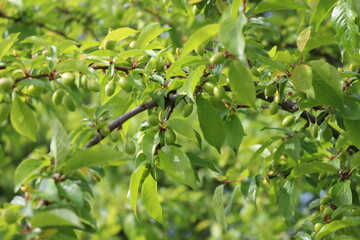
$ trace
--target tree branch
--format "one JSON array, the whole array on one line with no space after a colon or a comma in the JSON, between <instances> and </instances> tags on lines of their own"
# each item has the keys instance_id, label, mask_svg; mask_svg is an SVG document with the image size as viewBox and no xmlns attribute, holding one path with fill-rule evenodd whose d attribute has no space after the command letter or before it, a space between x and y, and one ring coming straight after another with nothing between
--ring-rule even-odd
<instances>
[{"instance_id":1,"label":"tree branch","mask_svg":"<svg viewBox=\"0 0 360 240\"><path fill-rule=\"evenodd\" d=\"M150 101L142 104L132 109L124 114L108 125L110 131L113 131L114 129L121 128L123 123L140 113L146 110L151 109L159 105L154 101ZM106 137L100 134L92 139L85 147L85 148L89 148L97 144L103 139ZM175 101L179 94L175 94L170 97L166 99L166 106L170 105Z\"/></svg>"}]
</instances>

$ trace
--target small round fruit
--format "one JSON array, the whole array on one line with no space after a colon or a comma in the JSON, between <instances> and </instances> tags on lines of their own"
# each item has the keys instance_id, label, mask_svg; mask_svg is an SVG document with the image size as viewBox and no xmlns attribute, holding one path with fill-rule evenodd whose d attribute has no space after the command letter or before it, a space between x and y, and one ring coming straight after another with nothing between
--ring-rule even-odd
<instances>
[{"instance_id":1,"label":"small round fruit","mask_svg":"<svg viewBox=\"0 0 360 240\"><path fill-rule=\"evenodd\" d=\"M12 84L9 78L0 78L0 91L7 91L11 88Z\"/></svg>"},{"instance_id":2,"label":"small round fruit","mask_svg":"<svg viewBox=\"0 0 360 240\"><path fill-rule=\"evenodd\" d=\"M192 113L193 109L193 104L189 103L184 106L182 114L184 118L185 116L185 118L187 117Z\"/></svg>"},{"instance_id":3,"label":"small round fruit","mask_svg":"<svg viewBox=\"0 0 360 240\"><path fill-rule=\"evenodd\" d=\"M287 127L288 127L292 126L295 122L295 116L291 115L286 117L285 117L282 122L282 126Z\"/></svg>"},{"instance_id":4,"label":"small round fruit","mask_svg":"<svg viewBox=\"0 0 360 240\"><path fill-rule=\"evenodd\" d=\"M17 214L11 210L7 209L4 209L2 212L2 216L4 220L7 224L11 224L16 222L17 220Z\"/></svg>"},{"instance_id":5,"label":"small round fruit","mask_svg":"<svg viewBox=\"0 0 360 240\"><path fill-rule=\"evenodd\" d=\"M210 63L214 65L218 65L222 64L225 60L225 56L222 52L218 52L214 54L210 59Z\"/></svg>"},{"instance_id":6,"label":"small round fruit","mask_svg":"<svg viewBox=\"0 0 360 240\"><path fill-rule=\"evenodd\" d=\"M269 110L271 115L274 115L278 112L279 108L278 104L274 102L272 102L269 106Z\"/></svg>"},{"instance_id":7,"label":"small round fruit","mask_svg":"<svg viewBox=\"0 0 360 240\"><path fill-rule=\"evenodd\" d=\"M52 97L52 101L55 105L59 105L62 101L65 94L63 90L62 89L58 89L53 93Z\"/></svg>"},{"instance_id":8,"label":"small round fruit","mask_svg":"<svg viewBox=\"0 0 360 240\"><path fill-rule=\"evenodd\" d=\"M328 207L324 209L323 214L325 216L330 217L333 212L333 211L334 210L329 207Z\"/></svg>"},{"instance_id":9,"label":"small round fruit","mask_svg":"<svg viewBox=\"0 0 360 240\"><path fill-rule=\"evenodd\" d=\"M62 74L61 77L61 81L66 85L70 86L75 84L75 75L73 73L69 72L66 72Z\"/></svg>"},{"instance_id":10,"label":"small round fruit","mask_svg":"<svg viewBox=\"0 0 360 240\"><path fill-rule=\"evenodd\" d=\"M27 89L27 91L28 95L33 96L39 96L42 92L43 90L44 89L38 86L33 85L29 85Z\"/></svg>"},{"instance_id":11,"label":"small round fruit","mask_svg":"<svg viewBox=\"0 0 360 240\"><path fill-rule=\"evenodd\" d=\"M330 203L330 197L327 195L326 195L322 197L320 201L321 206L322 205L326 205Z\"/></svg>"},{"instance_id":12,"label":"small round fruit","mask_svg":"<svg viewBox=\"0 0 360 240\"><path fill-rule=\"evenodd\" d=\"M316 223L314 226L314 230L315 232L319 232L320 230L323 226L323 224L321 223Z\"/></svg>"},{"instance_id":13,"label":"small round fruit","mask_svg":"<svg viewBox=\"0 0 360 240\"><path fill-rule=\"evenodd\" d=\"M205 90L209 93L213 93L214 87L215 89L215 84L211 82L206 82L204 85Z\"/></svg>"},{"instance_id":14,"label":"small round fruit","mask_svg":"<svg viewBox=\"0 0 360 240\"><path fill-rule=\"evenodd\" d=\"M327 127L324 131L322 135L323 140L326 142L330 141L333 135L332 131L330 127Z\"/></svg>"},{"instance_id":15,"label":"small round fruit","mask_svg":"<svg viewBox=\"0 0 360 240\"><path fill-rule=\"evenodd\" d=\"M226 93L225 94L225 89L221 86L216 86L215 88L214 86L213 92L214 96L219 99L221 99L219 100L223 99Z\"/></svg>"},{"instance_id":16,"label":"small round fruit","mask_svg":"<svg viewBox=\"0 0 360 240\"><path fill-rule=\"evenodd\" d=\"M101 128L100 131L103 136L109 136L111 132L108 126L105 126Z\"/></svg>"},{"instance_id":17,"label":"small round fruit","mask_svg":"<svg viewBox=\"0 0 360 240\"><path fill-rule=\"evenodd\" d=\"M104 49L107 50L115 50L117 43L117 42L112 40L106 39L104 42Z\"/></svg>"},{"instance_id":18,"label":"small round fruit","mask_svg":"<svg viewBox=\"0 0 360 240\"><path fill-rule=\"evenodd\" d=\"M128 82L126 78L121 77L119 80L119 84L124 91L128 93L132 90L132 85Z\"/></svg>"},{"instance_id":19,"label":"small round fruit","mask_svg":"<svg viewBox=\"0 0 360 240\"><path fill-rule=\"evenodd\" d=\"M117 142L120 138L120 134L118 130L115 129L115 130L111 132L110 136L110 140L113 142Z\"/></svg>"},{"instance_id":20,"label":"small round fruit","mask_svg":"<svg viewBox=\"0 0 360 240\"><path fill-rule=\"evenodd\" d=\"M100 91L100 87L96 80L92 79L88 81L88 86L89 90L94 92L98 92Z\"/></svg>"},{"instance_id":21,"label":"small round fruit","mask_svg":"<svg viewBox=\"0 0 360 240\"><path fill-rule=\"evenodd\" d=\"M125 145L124 146L124 150L126 153L131 155L135 153L136 149L136 147L134 143L130 140L131 141L126 141Z\"/></svg>"},{"instance_id":22,"label":"small round fruit","mask_svg":"<svg viewBox=\"0 0 360 240\"><path fill-rule=\"evenodd\" d=\"M313 138L317 138L318 134L318 126L319 125L316 124L312 125L310 130L311 134L312 139Z\"/></svg>"},{"instance_id":23,"label":"small round fruit","mask_svg":"<svg viewBox=\"0 0 360 240\"><path fill-rule=\"evenodd\" d=\"M66 108L71 111L75 111L76 107L73 99L72 96L68 95L66 95L63 97L63 101L62 101Z\"/></svg>"},{"instance_id":24,"label":"small round fruit","mask_svg":"<svg viewBox=\"0 0 360 240\"><path fill-rule=\"evenodd\" d=\"M165 140L167 144L171 144L175 142L176 140L176 135L174 131L170 128L169 127L165 133L164 138L165 136Z\"/></svg>"},{"instance_id":25,"label":"small round fruit","mask_svg":"<svg viewBox=\"0 0 360 240\"><path fill-rule=\"evenodd\" d=\"M111 96L114 94L116 86L114 81L110 81L106 84L105 89L105 91L106 95L110 97Z\"/></svg>"},{"instance_id":26,"label":"small round fruit","mask_svg":"<svg viewBox=\"0 0 360 240\"><path fill-rule=\"evenodd\" d=\"M151 114L148 118L148 120L147 120L149 125L152 126L157 126L159 124L159 120L157 116L155 114Z\"/></svg>"},{"instance_id":27,"label":"small round fruit","mask_svg":"<svg viewBox=\"0 0 360 240\"><path fill-rule=\"evenodd\" d=\"M8 116L10 112L10 108L9 104L5 103L0 103L0 123L7 119Z\"/></svg>"},{"instance_id":28,"label":"small round fruit","mask_svg":"<svg viewBox=\"0 0 360 240\"><path fill-rule=\"evenodd\" d=\"M264 92L266 97L268 97L272 96L276 93L277 89L275 84L271 84L267 86L266 87Z\"/></svg>"},{"instance_id":29,"label":"small round fruit","mask_svg":"<svg viewBox=\"0 0 360 240\"><path fill-rule=\"evenodd\" d=\"M81 79L81 84L85 91L86 90L88 89L88 80L86 76L84 75Z\"/></svg>"}]
</instances>

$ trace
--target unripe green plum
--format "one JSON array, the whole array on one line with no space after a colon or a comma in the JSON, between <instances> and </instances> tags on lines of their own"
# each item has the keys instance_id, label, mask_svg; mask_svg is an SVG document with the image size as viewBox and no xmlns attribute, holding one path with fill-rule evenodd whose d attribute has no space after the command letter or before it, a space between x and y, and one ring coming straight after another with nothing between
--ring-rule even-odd
<instances>
[{"instance_id":1,"label":"unripe green plum","mask_svg":"<svg viewBox=\"0 0 360 240\"><path fill-rule=\"evenodd\" d=\"M321 206L322 205L326 205L330 203L330 197L327 195L326 195L322 197L320 201Z\"/></svg>"},{"instance_id":2,"label":"unripe green plum","mask_svg":"<svg viewBox=\"0 0 360 240\"><path fill-rule=\"evenodd\" d=\"M71 111L75 111L76 107L75 103L72 96L68 95L66 95L63 97L63 101L62 101L64 105L67 109Z\"/></svg>"},{"instance_id":3,"label":"unripe green plum","mask_svg":"<svg viewBox=\"0 0 360 240\"><path fill-rule=\"evenodd\" d=\"M269 110L271 115L276 115L274 114L278 113L279 107L277 103L273 102L269 105Z\"/></svg>"},{"instance_id":4,"label":"unripe green plum","mask_svg":"<svg viewBox=\"0 0 360 240\"><path fill-rule=\"evenodd\" d=\"M165 140L167 144L173 144L176 140L176 135L174 131L170 128L168 128L165 133L164 138L165 136Z\"/></svg>"},{"instance_id":5,"label":"unripe green plum","mask_svg":"<svg viewBox=\"0 0 360 240\"><path fill-rule=\"evenodd\" d=\"M105 136L109 136L111 132L108 126L103 126L100 130L101 135Z\"/></svg>"},{"instance_id":6,"label":"unripe green plum","mask_svg":"<svg viewBox=\"0 0 360 240\"><path fill-rule=\"evenodd\" d=\"M106 95L110 97L111 96L114 94L116 86L114 81L110 81L106 84L105 89L105 91Z\"/></svg>"},{"instance_id":7,"label":"unripe green plum","mask_svg":"<svg viewBox=\"0 0 360 240\"><path fill-rule=\"evenodd\" d=\"M112 40L106 39L104 42L104 49L107 50L111 50L111 51L115 50L117 43L117 42Z\"/></svg>"},{"instance_id":8,"label":"unripe green plum","mask_svg":"<svg viewBox=\"0 0 360 240\"><path fill-rule=\"evenodd\" d=\"M100 87L97 81L93 79L90 79L88 82L88 86L89 90L94 92L98 92L100 91Z\"/></svg>"},{"instance_id":9,"label":"unripe green plum","mask_svg":"<svg viewBox=\"0 0 360 240\"><path fill-rule=\"evenodd\" d=\"M193 109L193 104L189 103L184 106L182 114L184 118L185 116L185 118L187 117L192 113Z\"/></svg>"},{"instance_id":10,"label":"unripe green plum","mask_svg":"<svg viewBox=\"0 0 360 240\"><path fill-rule=\"evenodd\" d=\"M323 214L325 216L330 217L333 212L333 211L334 210L329 207L328 207L324 209Z\"/></svg>"},{"instance_id":11,"label":"unripe green plum","mask_svg":"<svg viewBox=\"0 0 360 240\"><path fill-rule=\"evenodd\" d=\"M2 217L4 221L8 224L12 224L16 222L17 220L17 214L13 211L8 209L4 209L2 212Z\"/></svg>"},{"instance_id":12,"label":"unripe green plum","mask_svg":"<svg viewBox=\"0 0 360 240\"><path fill-rule=\"evenodd\" d=\"M325 210L325 205L320 205L319 210L320 208L321 213L322 212Z\"/></svg>"},{"instance_id":13,"label":"unripe green plum","mask_svg":"<svg viewBox=\"0 0 360 240\"><path fill-rule=\"evenodd\" d=\"M215 86L213 90L213 92L214 96L220 100L224 98L226 93L225 90L222 86Z\"/></svg>"},{"instance_id":14,"label":"unripe green plum","mask_svg":"<svg viewBox=\"0 0 360 240\"><path fill-rule=\"evenodd\" d=\"M318 134L318 126L319 125L315 124L313 125L312 125L310 129L312 139L313 138L317 138Z\"/></svg>"},{"instance_id":15,"label":"unripe green plum","mask_svg":"<svg viewBox=\"0 0 360 240\"><path fill-rule=\"evenodd\" d=\"M323 226L323 224L321 223L316 223L314 226L314 230L315 232L319 232L320 230Z\"/></svg>"},{"instance_id":16,"label":"unripe green plum","mask_svg":"<svg viewBox=\"0 0 360 240\"><path fill-rule=\"evenodd\" d=\"M119 84L122 89L126 92L129 93L132 89L132 85L128 82L126 78L121 77L119 80Z\"/></svg>"},{"instance_id":17,"label":"unripe green plum","mask_svg":"<svg viewBox=\"0 0 360 240\"><path fill-rule=\"evenodd\" d=\"M151 114L148 118L148 119L147 121L150 126L157 126L159 124L159 120L157 116L155 114Z\"/></svg>"},{"instance_id":18,"label":"unripe green plum","mask_svg":"<svg viewBox=\"0 0 360 240\"><path fill-rule=\"evenodd\" d=\"M66 85L70 86L75 84L75 75L73 73L69 72L66 72L62 74L61 77L61 81Z\"/></svg>"},{"instance_id":19,"label":"unripe green plum","mask_svg":"<svg viewBox=\"0 0 360 240\"><path fill-rule=\"evenodd\" d=\"M322 139L326 142L330 141L333 135L332 131L330 127L327 127L322 134Z\"/></svg>"},{"instance_id":20,"label":"unripe green plum","mask_svg":"<svg viewBox=\"0 0 360 240\"><path fill-rule=\"evenodd\" d=\"M65 94L63 90L62 89L58 89L53 93L52 98L52 102L56 105L62 104L61 103Z\"/></svg>"},{"instance_id":21,"label":"unripe green plum","mask_svg":"<svg viewBox=\"0 0 360 240\"><path fill-rule=\"evenodd\" d=\"M285 117L282 122L282 126L287 127L288 127L292 126L295 122L295 116L291 115L286 117Z\"/></svg>"},{"instance_id":22,"label":"unripe green plum","mask_svg":"<svg viewBox=\"0 0 360 240\"><path fill-rule=\"evenodd\" d=\"M252 67L251 70L251 74L257 77L260 77L261 75L259 71L256 67Z\"/></svg>"},{"instance_id":23,"label":"unripe green plum","mask_svg":"<svg viewBox=\"0 0 360 240\"><path fill-rule=\"evenodd\" d=\"M266 87L264 92L266 97L268 97L272 96L276 93L277 89L275 84L271 84L267 86Z\"/></svg>"},{"instance_id":24,"label":"unripe green plum","mask_svg":"<svg viewBox=\"0 0 360 240\"><path fill-rule=\"evenodd\" d=\"M27 94L31 96L38 96L42 93L43 89L41 87L33 85L29 85L27 88Z\"/></svg>"},{"instance_id":25,"label":"unripe green plum","mask_svg":"<svg viewBox=\"0 0 360 240\"><path fill-rule=\"evenodd\" d=\"M126 153L131 155L135 153L136 149L136 147L134 143L130 140L128 142L127 140L124 146L124 150Z\"/></svg>"},{"instance_id":26,"label":"unripe green plum","mask_svg":"<svg viewBox=\"0 0 360 240\"><path fill-rule=\"evenodd\" d=\"M10 112L10 108L9 104L5 103L0 103L0 123L7 119L8 116Z\"/></svg>"},{"instance_id":27,"label":"unripe green plum","mask_svg":"<svg viewBox=\"0 0 360 240\"><path fill-rule=\"evenodd\" d=\"M209 93L213 93L214 87L215 89L215 84L211 82L206 82L204 85L205 90Z\"/></svg>"},{"instance_id":28,"label":"unripe green plum","mask_svg":"<svg viewBox=\"0 0 360 240\"><path fill-rule=\"evenodd\" d=\"M0 78L0 91L7 91L11 88L12 84L11 80L8 78Z\"/></svg>"},{"instance_id":29,"label":"unripe green plum","mask_svg":"<svg viewBox=\"0 0 360 240\"><path fill-rule=\"evenodd\" d=\"M210 59L210 63L214 65L218 65L222 64L225 60L225 56L224 53L220 52L218 52L214 54Z\"/></svg>"},{"instance_id":30,"label":"unripe green plum","mask_svg":"<svg viewBox=\"0 0 360 240\"><path fill-rule=\"evenodd\" d=\"M110 135L110 139L112 142L116 142L120 139L120 135L119 131L115 129L115 130L112 131Z\"/></svg>"}]
</instances>

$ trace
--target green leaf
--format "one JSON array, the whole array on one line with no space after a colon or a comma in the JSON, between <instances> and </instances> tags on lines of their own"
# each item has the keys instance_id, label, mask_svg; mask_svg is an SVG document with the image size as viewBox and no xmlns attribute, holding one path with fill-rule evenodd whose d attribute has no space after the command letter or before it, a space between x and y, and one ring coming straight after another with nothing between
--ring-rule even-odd
<instances>
[{"instance_id":1,"label":"green leaf","mask_svg":"<svg viewBox=\"0 0 360 240\"><path fill-rule=\"evenodd\" d=\"M251 162L255 161L264 151L265 149L273 143L277 141L278 140L282 139L282 138L278 136L275 136L267 140L262 144L260 148L256 150L256 151L251 158L250 161Z\"/></svg>"},{"instance_id":2,"label":"green leaf","mask_svg":"<svg viewBox=\"0 0 360 240\"><path fill-rule=\"evenodd\" d=\"M350 161L350 168L358 168L360 165L360 152L355 153L351 158Z\"/></svg>"},{"instance_id":3,"label":"green leaf","mask_svg":"<svg viewBox=\"0 0 360 240\"><path fill-rule=\"evenodd\" d=\"M219 37L220 41L224 44L225 48L232 54L239 57L240 59L244 61L246 59L244 51L245 51L245 38L243 33L243 29L246 23L247 23L247 19L243 13L240 13L239 17L237 19L231 18L226 19L221 23L219 31Z\"/></svg>"},{"instance_id":4,"label":"green leaf","mask_svg":"<svg viewBox=\"0 0 360 240\"><path fill-rule=\"evenodd\" d=\"M257 14L265 12L280 10L297 9L302 9L306 10L307 8L307 6L303 4L297 2L293 0L270 0L266 1L261 1L255 8L253 12L253 14Z\"/></svg>"},{"instance_id":5,"label":"green leaf","mask_svg":"<svg viewBox=\"0 0 360 240\"><path fill-rule=\"evenodd\" d=\"M136 169L134 171L131 176L130 181L129 192L128 199L135 215L137 215L137 201L140 183L142 178L142 176L145 170L146 169L144 164L142 164Z\"/></svg>"},{"instance_id":6,"label":"green leaf","mask_svg":"<svg viewBox=\"0 0 360 240\"><path fill-rule=\"evenodd\" d=\"M310 23L314 28L315 32L316 31L323 20L329 13L335 5L338 0L319 0L319 1L313 13L311 18Z\"/></svg>"},{"instance_id":7,"label":"green leaf","mask_svg":"<svg viewBox=\"0 0 360 240\"><path fill-rule=\"evenodd\" d=\"M341 44L345 49L349 53L353 55L356 54L358 55L359 47L359 27L356 22L356 19L360 17L356 11L351 0L339 0L336 5L332 12L332 16L331 19L334 27L336 31L337 35L340 39Z\"/></svg>"},{"instance_id":8,"label":"green leaf","mask_svg":"<svg viewBox=\"0 0 360 240\"><path fill-rule=\"evenodd\" d=\"M358 98L350 96L345 95L344 102L344 107L342 111L341 110L341 115L344 119L355 120L359 120L360 118L360 101Z\"/></svg>"},{"instance_id":9,"label":"green leaf","mask_svg":"<svg viewBox=\"0 0 360 240\"><path fill-rule=\"evenodd\" d=\"M162 208L158 198L157 186L157 182L154 179L151 174L149 174L144 181L142 186L141 195L141 199L147 212L148 212L150 216L160 223L164 223L162 212Z\"/></svg>"},{"instance_id":10,"label":"green leaf","mask_svg":"<svg viewBox=\"0 0 360 240\"><path fill-rule=\"evenodd\" d=\"M307 28L306 28L299 34L296 42L297 44L297 46L300 52L303 52L309 39L310 39L311 33L311 28L309 27Z\"/></svg>"},{"instance_id":11,"label":"green leaf","mask_svg":"<svg viewBox=\"0 0 360 240\"><path fill-rule=\"evenodd\" d=\"M224 142L226 135L226 128L224 123L211 104L208 100L201 98L197 98L197 113L201 130L202 130L205 140L211 145L215 147L219 153L221 147Z\"/></svg>"},{"instance_id":12,"label":"green leaf","mask_svg":"<svg viewBox=\"0 0 360 240\"><path fill-rule=\"evenodd\" d=\"M201 158L197 155L193 153L189 152L187 153L186 153L191 162L192 165L195 166L205 167L210 169L215 172L219 172L219 171L216 167L214 163L209 159L205 159Z\"/></svg>"},{"instance_id":13,"label":"green leaf","mask_svg":"<svg viewBox=\"0 0 360 240\"><path fill-rule=\"evenodd\" d=\"M294 237L294 239L299 240L311 240L311 236L307 233L303 232L297 232L297 233Z\"/></svg>"},{"instance_id":14,"label":"green leaf","mask_svg":"<svg viewBox=\"0 0 360 240\"><path fill-rule=\"evenodd\" d=\"M79 208L82 208L84 204L84 196L82 191L80 187L74 182L70 180L66 180L58 183L58 186L60 194L68 199Z\"/></svg>"},{"instance_id":15,"label":"green leaf","mask_svg":"<svg viewBox=\"0 0 360 240\"><path fill-rule=\"evenodd\" d=\"M148 160L152 163L153 163L153 157L156 150L156 148L160 141L158 132L156 131L148 131L150 132L146 132L143 138L142 143L142 148L145 155Z\"/></svg>"},{"instance_id":16,"label":"green leaf","mask_svg":"<svg viewBox=\"0 0 360 240\"><path fill-rule=\"evenodd\" d=\"M39 188L39 192L38 194L40 198L50 201L52 201L56 202L60 201L59 196L58 190L56 186L55 182L53 178L44 178L43 180L42 178Z\"/></svg>"},{"instance_id":17,"label":"green leaf","mask_svg":"<svg viewBox=\"0 0 360 240\"><path fill-rule=\"evenodd\" d=\"M223 199L224 185L223 183L222 185L220 185L215 189L212 201L213 208L215 212L215 215L217 220L221 225L223 229L226 229L227 227L226 216L225 216Z\"/></svg>"},{"instance_id":18,"label":"green leaf","mask_svg":"<svg viewBox=\"0 0 360 240\"><path fill-rule=\"evenodd\" d=\"M180 58L182 58L185 56L198 46L203 43L207 41L211 38L218 34L219 30L219 24L211 24L203 27L199 29L189 37L183 48Z\"/></svg>"},{"instance_id":19,"label":"green leaf","mask_svg":"<svg viewBox=\"0 0 360 240\"><path fill-rule=\"evenodd\" d=\"M289 156L295 160L300 160L301 158L300 151L301 153L301 144L299 139L296 135L290 138L287 138L284 143L284 150L285 154Z\"/></svg>"},{"instance_id":20,"label":"green leaf","mask_svg":"<svg viewBox=\"0 0 360 240\"><path fill-rule=\"evenodd\" d=\"M197 189L195 177L190 161L186 154L180 149L174 146L165 146L158 152L160 159L160 168L165 171L168 175L176 181L187 185L194 189Z\"/></svg>"},{"instance_id":21,"label":"green leaf","mask_svg":"<svg viewBox=\"0 0 360 240\"><path fill-rule=\"evenodd\" d=\"M83 227L78 216L73 212L68 209L51 209L53 210L48 210L35 213L33 217L31 219L31 223L32 227L36 228L39 227L39 228L44 227L73 227L81 229L83 229Z\"/></svg>"},{"instance_id":22,"label":"green leaf","mask_svg":"<svg viewBox=\"0 0 360 240\"><path fill-rule=\"evenodd\" d=\"M185 91L189 98L191 98L194 102L194 96L193 96L196 86L197 85L199 81L201 76L202 76L204 71L206 68L206 66L202 65L200 65L190 73L188 77L186 79L183 87Z\"/></svg>"},{"instance_id":23,"label":"green leaf","mask_svg":"<svg viewBox=\"0 0 360 240\"><path fill-rule=\"evenodd\" d=\"M70 150L70 142L66 131L61 123L58 119L54 118L52 121L52 132L53 130L52 138L50 146L51 151L54 156L55 162L55 168L62 165L62 164L66 159Z\"/></svg>"},{"instance_id":24,"label":"green leaf","mask_svg":"<svg viewBox=\"0 0 360 240\"><path fill-rule=\"evenodd\" d=\"M278 199L278 204L280 212L284 218L287 224L289 224L290 223L295 211L294 198L295 189L294 184L292 181L286 181L284 185L280 187L278 194L277 201Z\"/></svg>"},{"instance_id":25,"label":"green leaf","mask_svg":"<svg viewBox=\"0 0 360 240\"><path fill-rule=\"evenodd\" d=\"M12 33L14 34L10 34L7 38L3 39L0 43L0 60L2 60L2 59L8 52L16 41L20 33Z\"/></svg>"},{"instance_id":26,"label":"green leaf","mask_svg":"<svg viewBox=\"0 0 360 240\"><path fill-rule=\"evenodd\" d=\"M203 59L199 56L184 56L184 57L177 59L170 67L166 72L166 79L168 79L173 76L185 76L185 75L184 71L180 70L182 69L182 66L186 65L194 61Z\"/></svg>"},{"instance_id":27,"label":"green leaf","mask_svg":"<svg viewBox=\"0 0 360 240\"><path fill-rule=\"evenodd\" d=\"M353 120L343 119L344 126L350 140L356 147L360 148L360 127L359 129L360 124L360 120Z\"/></svg>"},{"instance_id":28,"label":"green leaf","mask_svg":"<svg viewBox=\"0 0 360 240\"><path fill-rule=\"evenodd\" d=\"M229 147L233 149L236 154L245 134L243 127L239 118L236 114L232 114L227 117L225 121L226 129L226 137L225 141Z\"/></svg>"},{"instance_id":29,"label":"green leaf","mask_svg":"<svg viewBox=\"0 0 360 240\"><path fill-rule=\"evenodd\" d=\"M38 127L38 121L34 113L27 104L20 100L20 98L16 96L14 99L12 104L10 116L11 122L15 130L22 135L27 137L33 141L36 142L36 134Z\"/></svg>"},{"instance_id":30,"label":"green leaf","mask_svg":"<svg viewBox=\"0 0 360 240\"><path fill-rule=\"evenodd\" d=\"M170 120L166 122L170 127L180 134L184 136L189 138L194 139L196 138L195 133L191 125L186 121L179 119L170 119Z\"/></svg>"},{"instance_id":31,"label":"green leaf","mask_svg":"<svg viewBox=\"0 0 360 240\"><path fill-rule=\"evenodd\" d=\"M64 167L64 173L67 174L71 172L75 171L81 168L94 166L101 165L114 161L124 160L121 153L105 145L98 145L91 148L76 152L76 153L65 162Z\"/></svg>"},{"instance_id":32,"label":"green leaf","mask_svg":"<svg viewBox=\"0 0 360 240\"><path fill-rule=\"evenodd\" d=\"M15 192L17 192L23 183L25 183L35 175L39 173L39 171L43 165L44 161L43 160L33 159L27 159L29 160L22 161L17 167L15 171L14 177L15 183Z\"/></svg>"},{"instance_id":33,"label":"green leaf","mask_svg":"<svg viewBox=\"0 0 360 240\"><path fill-rule=\"evenodd\" d=\"M142 48L151 41L153 40L159 35L164 32L172 28L162 28L158 27L161 25L158 23L151 23L143 28L141 31L141 32L136 41L135 48L143 49Z\"/></svg>"},{"instance_id":34,"label":"green leaf","mask_svg":"<svg viewBox=\"0 0 360 240\"><path fill-rule=\"evenodd\" d=\"M359 225L360 223L359 221L349 220L335 220L323 226L317 234L315 240L319 240L333 232L334 232L342 228L349 227L347 226Z\"/></svg>"},{"instance_id":35,"label":"green leaf","mask_svg":"<svg viewBox=\"0 0 360 240\"><path fill-rule=\"evenodd\" d=\"M319 61L314 61L310 63L312 69L313 77L313 86L315 93L315 100L321 102L325 105L333 106L339 109L343 109L344 95L342 89L342 80L340 75L337 69L331 65L321 60L317 60Z\"/></svg>"},{"instance_id":36,"label":"green leaf","mask_svg":"<svg viewBox=\"0 0 360 240\"><path fill-rule=\"evenodd\" d=\"M255 108L256 93L253 79L251 74L247 67L244 66L241 62L237 61L233 61L230 65L229 70L229 74L230 86L232 91L234 95L234 98L244 104L247 104Z\"/></svg>"},{"instance_id":37,"label":"green leaf","mask_svg":"<svg viewBox=\"0 0 360 240\"><path fill-rule=\"evenodd\" d=\"M350 185L351 181L350 180L347 180L336 183L331 189L331 195L332 201L336 206L347 205L351 205L352 203L352 194Z\"/></svg>"},{"instance_id":38,"label":"green leaf","mask_svg":"<svg viewBox=\"0 0 360 240\"><path fill-rule=\"evenodd\" d=\"M312 80L313 76L311 67L310 67L307 65L299 65L294 68L294 69L291 76L291 79L297 89L301 91L308 92L313 92L309 90L312 89Z\"/></svg>"},{"instance_id":39,"label":"green leaf","mask_svg":"<svg viewBox=\"0 0 360 240\"><path fill-rule=\"evenodd\" d=\"M297 165L293 168L291 172L290 177L296 178L307 174L325 172L332 172L336 173L337 171L337 169L332 165L322 162L312 162L310 163L301 163Z\"/></svg>"},{"instance_id":40,"label":"green leaf","mask_svg":"<svg viewBox=\"0 0 360 240\"><path fill-rule=\"evenodd\" d=\"M119 28L110 32L105 38L104 40L108 40L107 39L115 41L120 41L125 39L133 34L137 33L138 31L128 27L122 27L124 28ZM102 45L103 47L104 42L103 40Z\"/></svg>"},{"instance_id":41,"label":"green leaf","mask_svg":"<svg viewBox=\"0 0 360 240\"><path fill-rule=\"evenodd\" d=\"M66 60L59 63L58 63L56 68L58 72L67 72L69 71L80 72L88 74L90 73L90 71L86 64L83 63L76 60Z\"/></svg>"}]
</instances>

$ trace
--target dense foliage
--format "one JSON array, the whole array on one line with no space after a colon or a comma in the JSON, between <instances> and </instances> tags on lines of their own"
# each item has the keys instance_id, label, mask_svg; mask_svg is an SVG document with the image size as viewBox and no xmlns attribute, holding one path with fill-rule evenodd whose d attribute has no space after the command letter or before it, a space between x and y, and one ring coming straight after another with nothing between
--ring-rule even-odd
<instances>
[{"instance_id":1,"label":"dense foliage","mask_svg":"<svg viewBox=\"0 0 360 240\"><path fill-rule=\"evenodd\" d=\"M0 4L0 191L0 239L273 239L357 239L360 234L360 172L360 54L359 50L360 2L356 0L165 0L161 1L79 0L46 1L42 0L2 0Z\"/></svg>"}]
</instances>

